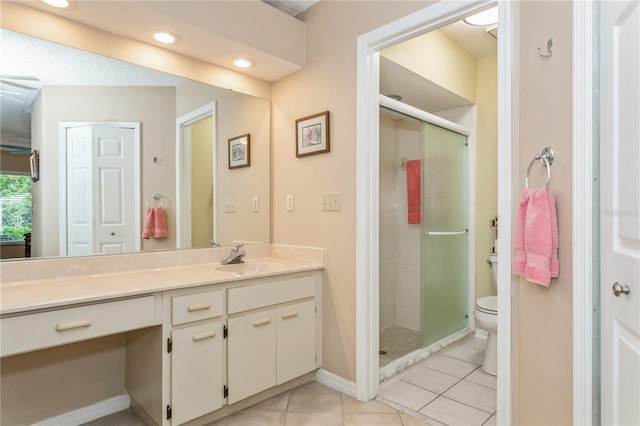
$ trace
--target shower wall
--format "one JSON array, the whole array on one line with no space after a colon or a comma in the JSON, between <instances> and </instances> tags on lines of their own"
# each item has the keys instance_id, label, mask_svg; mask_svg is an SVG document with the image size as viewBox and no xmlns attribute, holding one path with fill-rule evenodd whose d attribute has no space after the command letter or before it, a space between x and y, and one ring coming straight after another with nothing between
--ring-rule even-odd
<instances>
[{"instance_id":1,"label":"shower wall","mask_svg":"<svg viewBox=\"0 0 640 426\"><path fill-rule=\"evenodd\" d=\"M420 224L408 224L407 215L407 202L406 171L400 167L402 159L420 159L420 122L394 114L382 112L380 119L380 269L379 277L380 303L380 330L394 325L419 330L421 322L420 309L421 296L420 289Z\"/></svg>"}]
</instances>

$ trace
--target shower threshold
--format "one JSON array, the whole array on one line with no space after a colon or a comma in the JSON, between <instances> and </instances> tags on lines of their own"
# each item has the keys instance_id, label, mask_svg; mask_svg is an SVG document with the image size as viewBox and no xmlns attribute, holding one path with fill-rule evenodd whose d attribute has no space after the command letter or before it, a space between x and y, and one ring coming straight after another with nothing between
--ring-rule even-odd
<instances>
[{"instance_id":1,"label":"shower threshold","mask_svg":"<svg viewBox=\"0 0 640 426\"><path fill-rule=\"evenodd\" d=\"M425 348L420 348L421 344L421 335L419 331L408 329L403 327L393 326L380 331L380 351L387 351L387 354L379 356L379 381L381 382L404 370L414 364L445 348L472 333L470 329L466 328L440 340Z\"/></svg>"}]
</instances>

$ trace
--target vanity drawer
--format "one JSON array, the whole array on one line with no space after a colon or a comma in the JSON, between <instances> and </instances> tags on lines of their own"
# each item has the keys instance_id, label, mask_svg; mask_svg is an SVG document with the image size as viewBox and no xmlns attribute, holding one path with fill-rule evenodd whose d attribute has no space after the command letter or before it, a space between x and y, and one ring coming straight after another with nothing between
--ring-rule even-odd
<instances>
[{"instance_id":1,"label":"vanity drawer","mask_svg":"<svg viewBox=\"0 0 640 426\"><path fill-rule=\"evenodd\" d=\"M231 314L301 299L315 296L315 278L312 276L300 277L270 283L253 285L243 287L233 288L228 290L228 313Z\"/></svg>"},{"instance_id":2,"label":"vanity drawer","mask_svg":"<svg viewBox=\"0 0 640 426\"><path fill-rule=\"evenodd\" d=\"M172 324L175 325L221 316L223 313L223 290L215 290L217 291L204 292L195 294L180 296L174 296L172 299Z\"/></svg>"},{"instance_id":3,"label":"vanity drawer","mask_svg":"<svg viewBox=\"0 0 640 426\"><path fill-rule=\"evenodd\" d=\"M74 342L155 325L155 296L137 298L37 313L5 318L0 319L1 347L1 355L4 356L61 345Z\"/></svg>"}]
</instances>

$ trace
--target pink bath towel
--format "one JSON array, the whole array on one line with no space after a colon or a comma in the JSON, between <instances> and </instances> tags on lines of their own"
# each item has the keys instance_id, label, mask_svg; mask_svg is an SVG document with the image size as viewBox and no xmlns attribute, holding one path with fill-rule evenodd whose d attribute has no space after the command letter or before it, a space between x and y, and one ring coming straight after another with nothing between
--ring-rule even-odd
<instances>
[{"instance_id":1,"label":"pink bath towel","mask_svg":"<svg viewBox=\"0 0 640 426\"><path fill-rule=\"evenodd\" d=\"M408 213L408 224L419 224L421 217L420 204L421 206L421 172L420 168L421 168L420 160L410 160L406 162L407 182L407 191Z\"/></svg>"},{"instance_id":2,"label":"pink bath towel","mask_svg":"<svg viewBox=\"0 0 640 426\"><path fill-rule=\"evenodd\" d=\"M142 236L143 239L156 238L163 238L168 237L167 223L166 216L163 209L160 207L148 207L146 211Z\"/></svg>"}]
</instances>

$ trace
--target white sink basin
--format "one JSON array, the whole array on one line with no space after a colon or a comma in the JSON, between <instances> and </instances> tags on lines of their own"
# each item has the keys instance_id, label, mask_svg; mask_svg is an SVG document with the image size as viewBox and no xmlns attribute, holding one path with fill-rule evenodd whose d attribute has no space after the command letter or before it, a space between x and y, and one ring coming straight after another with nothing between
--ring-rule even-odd
<instances>
[{"instance_id":1,"label":"white sink basin","mask_svg":"<svg viewBox=\"0 0 640 426\"><path fill-rule=\"evenodd\" d=\"M270 262L261 263L245 262L247 263L232 264L220 266L214 268L219 271L241 274L250 273L265 273L274 271L280 268L283 264Z\"/></svg>"}]
</instances>

